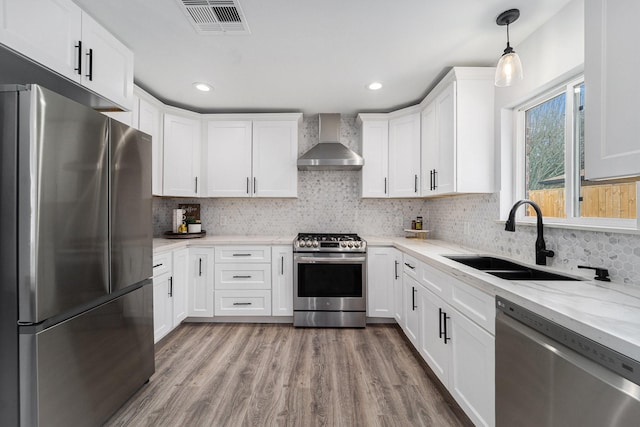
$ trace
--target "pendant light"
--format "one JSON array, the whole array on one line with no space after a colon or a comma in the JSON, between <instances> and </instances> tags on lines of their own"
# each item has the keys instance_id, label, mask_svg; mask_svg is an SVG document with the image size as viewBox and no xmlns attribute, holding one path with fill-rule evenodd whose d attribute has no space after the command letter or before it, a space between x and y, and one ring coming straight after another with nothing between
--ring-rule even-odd
<instances>
[{"instance_id":1,"label":"pendant light","mask_svg":"<svg viewBox=\"0 0 640 427\"><path fill-rule=\"evenodd\" d=\"M511 47L509 43L509 25L519 19L520 13L518 9L511 9L500 14L496 19L497 25L504 26L506 25L507 29L507 44L503 54L498 63L495 75L495 85L499 87L504 87L512 85L514 81L523 79L523 74L522 65L519 57Z\"/></svg>"}]
</instances>

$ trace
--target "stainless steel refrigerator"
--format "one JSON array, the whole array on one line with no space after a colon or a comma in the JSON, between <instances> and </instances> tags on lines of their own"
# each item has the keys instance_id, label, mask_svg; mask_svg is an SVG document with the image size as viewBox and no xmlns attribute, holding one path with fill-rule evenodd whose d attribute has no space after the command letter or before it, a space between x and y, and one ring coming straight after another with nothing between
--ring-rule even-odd
<instances>
[{"instance_id":1,"label":"stainless steel refrigerator","mask_svg":"<svg viewBox=\"0 0 640 427\"><path fill-rule=\"evenodd\" d=\"M37 85L0 86L0 426L99 426L150 378L154 371L152 285L151 137Z\"/></svg>"}]
</instances>

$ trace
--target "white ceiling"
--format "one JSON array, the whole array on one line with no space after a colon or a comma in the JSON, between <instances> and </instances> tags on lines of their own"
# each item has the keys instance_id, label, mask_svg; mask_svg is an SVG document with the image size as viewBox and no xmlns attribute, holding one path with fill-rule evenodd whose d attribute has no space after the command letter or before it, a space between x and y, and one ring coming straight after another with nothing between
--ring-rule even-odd
<instances>
[{"instance_id":1,"label":"white ceiling","mask_svg":"<svg viewBox=\"0 0 640 427\"><path fill-rule=\"evenodd\" d=\"M247 35L198 35L175 0L73 0L135 52L135 83L169 104L200 112L234 112L301 111L307 115L323 112L350 114L361 112L384 112L417 103L451 66L494 66L506 45L505 27L495 25L496 15L507 9L520 8L521 18L510 26L511 43L517 52L519 43L571 0L238 0L251 33ZM208 93L196 91L191 85L197 81L207 82L216 88ZM375 80L381 81L385 86L375 93L364 86Z\"/></svg>"}]
</instances>

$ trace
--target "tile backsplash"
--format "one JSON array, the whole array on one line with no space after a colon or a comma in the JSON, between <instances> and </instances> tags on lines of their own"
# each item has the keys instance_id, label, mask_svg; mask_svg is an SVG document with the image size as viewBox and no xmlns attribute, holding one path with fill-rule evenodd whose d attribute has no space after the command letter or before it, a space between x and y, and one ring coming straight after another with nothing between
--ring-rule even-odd
<instances>
[{"instance_id":1,"label":"tile backsplash","mask_svg":"<svg viewBox=\"0 0 640 427\"><path fill-rule=\"evenodd\" d=\"M288 235L292 237L299 232L353 232L363 235L388 236L401 236L409 221L419 215L425 218L425 229L433 230L429 237L457 243L482 251L489 251L531 263L535 263L534 246L536 235L535 227L519 226L514 233L504 231L504 225L496 222L499 215L499 194L468 195L426 200L416 199L360 199L360 173L356 171L299 171L298 176L298 199L224 198L210 199L154 198L153 205L154 235L159 236L171 228L171 211L180 203L200 203L203 229L214 235ZM571 271L588 278L592 272L577 269L578 264L608 268L615 282L640 285L640 235L560 229L545 227L546 246L555 252L555 257L548 259L550 266ZM354 117L342 117L341 122L341 142L361 154L360 131ZM299 142L299 155L318 142L318 117L304 118L301 138Z\"/></svg>"}]
</instances>

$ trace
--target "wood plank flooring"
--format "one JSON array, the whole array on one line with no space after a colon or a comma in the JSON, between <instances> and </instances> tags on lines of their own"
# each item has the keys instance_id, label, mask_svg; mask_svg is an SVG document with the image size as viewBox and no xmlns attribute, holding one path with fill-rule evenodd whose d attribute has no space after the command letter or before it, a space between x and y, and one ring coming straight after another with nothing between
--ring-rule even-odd
<instances>
[{"instance_id":1,"label":"wood plank flooring","mask_svg":"<svg viewBox=\"0 0 640 427\"><path fill-rule=\"evenodd\" d=\"M389 426L460 426L469 422L456 417L395 325L371 325L364 329L298 329L282 324L209 324L183 324L156 347L156 372L145 386L107 422L107 426Z\"/></svg>"}]
</instances>

